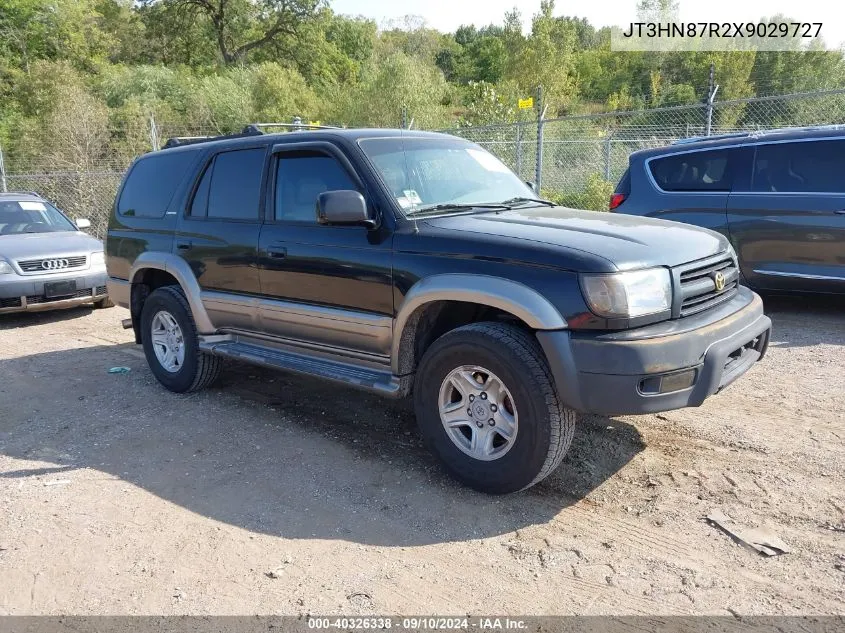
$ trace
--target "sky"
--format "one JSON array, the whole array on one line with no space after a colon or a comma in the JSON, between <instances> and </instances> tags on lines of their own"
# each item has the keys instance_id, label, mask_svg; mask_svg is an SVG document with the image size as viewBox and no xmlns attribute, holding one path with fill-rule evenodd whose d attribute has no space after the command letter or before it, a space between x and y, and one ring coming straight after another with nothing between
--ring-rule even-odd
<instances>
[{"instance_id":1,"label":"sky","mask_svg":"<svg viewBox=\"0 0 845 633\"><path fill-rule=\"evenodd\" d=\"M540 0L329 0L336 13L367 16L380 24L387 20L411 14L423 17L430 26L445 32L452 32L462 24L486 25L492 23L501 24L505 12L516 6L522 14L527 30L530 26L531 16L539 10ZM756 22L762 17L781 13L802 22L823 22L821 34L828 44L839 45L845 42L845 7L840 0L725 0L679 0L681 19L685 21ZM636 0L557 0L555 14L587 18L595 26L625 25L636 20Z\"/></svg>"}]
</instances>

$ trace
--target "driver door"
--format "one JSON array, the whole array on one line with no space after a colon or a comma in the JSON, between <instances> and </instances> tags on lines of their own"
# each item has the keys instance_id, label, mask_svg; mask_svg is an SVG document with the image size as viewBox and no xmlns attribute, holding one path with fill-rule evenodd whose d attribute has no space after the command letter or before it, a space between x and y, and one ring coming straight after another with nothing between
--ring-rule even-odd
<instances>
[{"instance_id":1,"label":"driver door","mask_svg":"<svg viewBox=\"0 0 845 633\"><path fill-rule=\"evenodd\" d=\"M282 144L276 148L271 167L267 209L259 240L259 275L262 298L260 312L263 331L294 341L330 348L385 357L389 355L392 330L393 302L391 266L392 233L383 222L375 229L358 226L332 226L317 224L316 197L326 190L356 189L370 200L363 184L342 152L329 142Z\"/></svg>"}]
</instances>

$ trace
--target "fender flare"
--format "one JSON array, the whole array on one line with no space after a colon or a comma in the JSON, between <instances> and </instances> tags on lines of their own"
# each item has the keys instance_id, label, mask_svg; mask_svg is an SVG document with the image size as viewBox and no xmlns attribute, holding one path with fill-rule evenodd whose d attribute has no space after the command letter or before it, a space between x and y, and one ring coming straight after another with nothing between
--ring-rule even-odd
<instances>
[{"instance_id":1,"label":"fender flare","mask_svg":"<svg viewBox=\"0 0 845 633\"><path fill-rule=\"evenodd\" d=\"M171 253L151 251L146 251L137 257L132 266L129 277L132 284L138 283L137 278L144 269L157 269L168 273L176 279L186 295L198 333L203 334L214 334L215 329L206 311L201 299L201 290L195 275L186 261L182 258Z\"/></svg>"},{"instance_id":2,"label":"fender flare","mask_svg":"<svg viewBox=\"0 0 845 633\"><path fill-rule=\"evenodd\" d=\"M391 367L394 374L401 375L400 357L402 344L407 338L404 331L415 312L421 307L431 302L448 300L480 304L494 307L514 315L534 330L559 330L568 328L566 321L557 309L537 291L519 282L503 278L474 274L446 273L424 278L415 283L405 296L394 322L394 333L391 354Z\"/></svg>"}]
</instances>

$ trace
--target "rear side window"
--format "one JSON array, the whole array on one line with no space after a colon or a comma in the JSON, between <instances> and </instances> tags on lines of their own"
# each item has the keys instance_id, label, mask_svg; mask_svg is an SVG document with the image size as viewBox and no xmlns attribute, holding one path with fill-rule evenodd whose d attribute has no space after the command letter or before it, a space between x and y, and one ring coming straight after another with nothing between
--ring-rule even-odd
<instances>
[{"instance_id":1,"label":"rear side window","mask_svg":"<svg viewBox=\"0 0 845 633\"><path fill-rule=\"evenodd\" d=\"M692 152L653 159L648 163L651 173L658 186L665 191L722 191L729 192L732 184L733 164L737 156L733 150L712 150L710 151Z\"/></svg>"},{"instance_id":2,"label":"rear side window","mask_svg":"<svg viewBox=\"0 0 845 633\"><path fill-rule=\"evenodd\" d=\"M806 141L802 142L761 145L757 146L752 181L752 191L763 192L816 192L845 193L843 178L845 171L845 141Z\"/></svg>"},{"instance_id":3,"label":"rear side window","mask_svg":"<svg viewBox=\"0 0 845 633\"><path fill-rule=\"evenodd\" d=\"M230 151L218 154L202 179L209 178L207 194L207 217L210 218L258 221L259 217L260 191L266 152L263 148ZM205 197L201 182L197 195ZM197 203L196 195L193 203ZM192 216L194 211L192 203Z\"/></svg>"},{"instance_id":4,"label":"rear side window","mask_svg":"<svg viewBox=\"0 0 845 633\"><path fill-rule=\"evenodd\" d=\"M163 217L176 190L196 156L195 152L179 152L155 154L139 160L132 168L121 192L117 207L119 213L124 216L147 217Z\"/></svg>"}]
</instances>

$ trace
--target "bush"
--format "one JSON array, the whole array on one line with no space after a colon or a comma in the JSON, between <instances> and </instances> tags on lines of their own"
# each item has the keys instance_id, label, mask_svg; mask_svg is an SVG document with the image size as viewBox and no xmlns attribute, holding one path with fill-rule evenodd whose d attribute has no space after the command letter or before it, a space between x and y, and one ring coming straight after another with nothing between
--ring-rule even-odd
<instances>
[{"instance_id":1,"label":"bush","mask_svg":"<svg viewBox=\"0 0 845 633\"><path fill-rule=\"evenodd\" d=\"M607 211L609 207L609 201L616 184L606 180L599 173L593 173L588 178L583 190L574 192L564 192L548 190L542 190L543 197L565 207L599 211Z\"/></svg>"}]
</instances>

